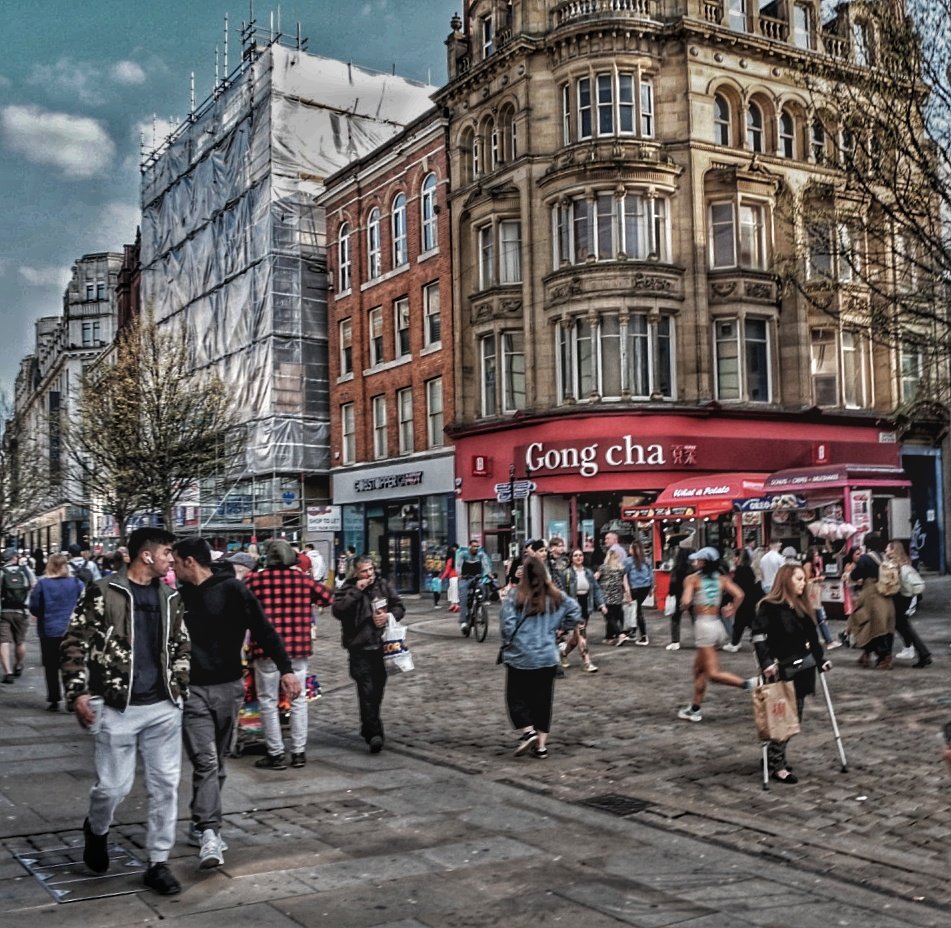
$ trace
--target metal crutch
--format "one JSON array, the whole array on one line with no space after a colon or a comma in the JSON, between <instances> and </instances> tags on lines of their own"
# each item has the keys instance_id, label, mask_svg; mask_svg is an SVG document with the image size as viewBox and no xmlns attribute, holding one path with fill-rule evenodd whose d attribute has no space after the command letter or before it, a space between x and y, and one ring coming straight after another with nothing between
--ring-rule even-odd
<instances>
[{"instance_id":1,"label":"metal crutch","mask_svg":"<svg viewBox=\"0 0 951 928\"><path fill-rule=\"evenodd\" d=\"M829 690L826 680L826 673L819 672L820 681L821 681L826 703L841 761L841 772L845 773L848 772L847 761L839 729L834 712Z\"/></svg>"}]
</instances>

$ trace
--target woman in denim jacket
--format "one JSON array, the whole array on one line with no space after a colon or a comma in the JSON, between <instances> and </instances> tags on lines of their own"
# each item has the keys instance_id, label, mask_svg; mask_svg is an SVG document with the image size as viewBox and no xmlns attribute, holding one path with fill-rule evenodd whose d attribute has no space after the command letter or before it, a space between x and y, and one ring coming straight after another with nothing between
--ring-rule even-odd
<instances>
[{"instance_id":1,"label":"woman in denim jacket","mask_svg":"<svg viewBox=\"0 0 951 928\"><path fill-rule=\"evenodd\" d=\"M500 619L503 644L502 655L507 670L506 689L506 703L513 726L521 731L515 753L517 757L530 750L535 757L544 759L548 755L546 743L550 729L555 673L560 660L555 634L558 630L571 631L581 620L581 610L577 602L564 594L552 583L543 563L536 558L525 558L521 577L517 587L503 602Z\"/></svg>"}]
</instances>

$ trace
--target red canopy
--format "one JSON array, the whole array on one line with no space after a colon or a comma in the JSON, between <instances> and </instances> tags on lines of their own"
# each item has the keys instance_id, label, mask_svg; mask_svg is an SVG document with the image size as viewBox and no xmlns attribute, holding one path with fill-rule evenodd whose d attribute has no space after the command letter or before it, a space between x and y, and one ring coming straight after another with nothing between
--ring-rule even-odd
<instances>
[{"instance_id":1,"label":"red canopy","mask_svg":"<svg viewBox=\"0 0 951 928\"><path fill-rule=\"evenodd\" d=\"M784 470L769 475L765 482L766 492L811 492L844 488L849 486L868 487L907 487L911 484L902 468L885 465L855 464L839 464Z\"/></svg>"},{"instance_id":2,"label":"red canopy","mask_svg":"<svg viewBox=\"0 0 951 928\"><path fill-rule=\"evenodd\" d=\"M768 474L753 472L745 473L724 473L703 475L686 479L670 485L657 497L652 506L658 508L691 506L696 508L696 515L702 518L720 514L733 510L733 500L757 497L763 494L764 484Z\"/></svg>"}]
</instances>

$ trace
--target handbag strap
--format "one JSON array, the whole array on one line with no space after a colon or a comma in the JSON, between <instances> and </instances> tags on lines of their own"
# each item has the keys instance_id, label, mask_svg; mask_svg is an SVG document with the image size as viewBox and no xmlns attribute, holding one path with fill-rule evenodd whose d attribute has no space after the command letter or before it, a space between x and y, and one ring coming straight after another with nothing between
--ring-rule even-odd
<instances>
[{"instance_id":1,"label":"handbag strap","mask_svg":"<svg viewBox=\"0 0 951 928\"><path fill-rule=\"evenodd\" d=\"M503 640L502 649L506 648L511 644L522 625L528 617L523 608L521 619L520 619L508 640Z\"/></svg>"}]
</instances>

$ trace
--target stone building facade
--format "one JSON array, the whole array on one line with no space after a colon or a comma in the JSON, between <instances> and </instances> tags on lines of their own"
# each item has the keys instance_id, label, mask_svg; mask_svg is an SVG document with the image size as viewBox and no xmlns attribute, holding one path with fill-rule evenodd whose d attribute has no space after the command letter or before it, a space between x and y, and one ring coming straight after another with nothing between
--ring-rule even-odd
<instances>
[{"instance_id":1,"label":"stone building facade","mask_svg":"<svg viewBox=\"0 0 951 928\"><path fill-rule=\"evenodd\" d=\"M607 527L654 544L656 563L681 520L658 525L620 519L622 506L645 507L676 482L703 475L833 465L883 467L884 484L840 474L833 513L848 521L853 491L865 491L870 525L907 538L910 514L892 500L903 493L897 437L890 416L922 375L898 347L877 345L871 330L870 294L851 270L864 249L862 203L844 189L835 153L848 142L848 129L816 106L801 77L808 62L824 57L844 68L872 66L878 32L866 5L840 6L833 22L821 23L818 4L805 0L753 9L743 0L471 0L447 40L449 80L433 99L448 112L455 323L454 344L460 389L452 432L468 533L482 533L496 558L504 556L515 535L560 532L591 548ZM511 475L535 483L531 499L513 507L497 489ZM802 217L820 200L835 218L825 230L807 229ZM808 289L830 287L838 305L819 313ZM811 540L795 517L780 530L800 547ZM779 286L790 262L800 270L801 288ZM710 527L708 539L730 547L733 529ZM747 520L750 539L771 530L764 518ZM885 255L884 279L895 273Z\"/></svg>"}]
</instances>

